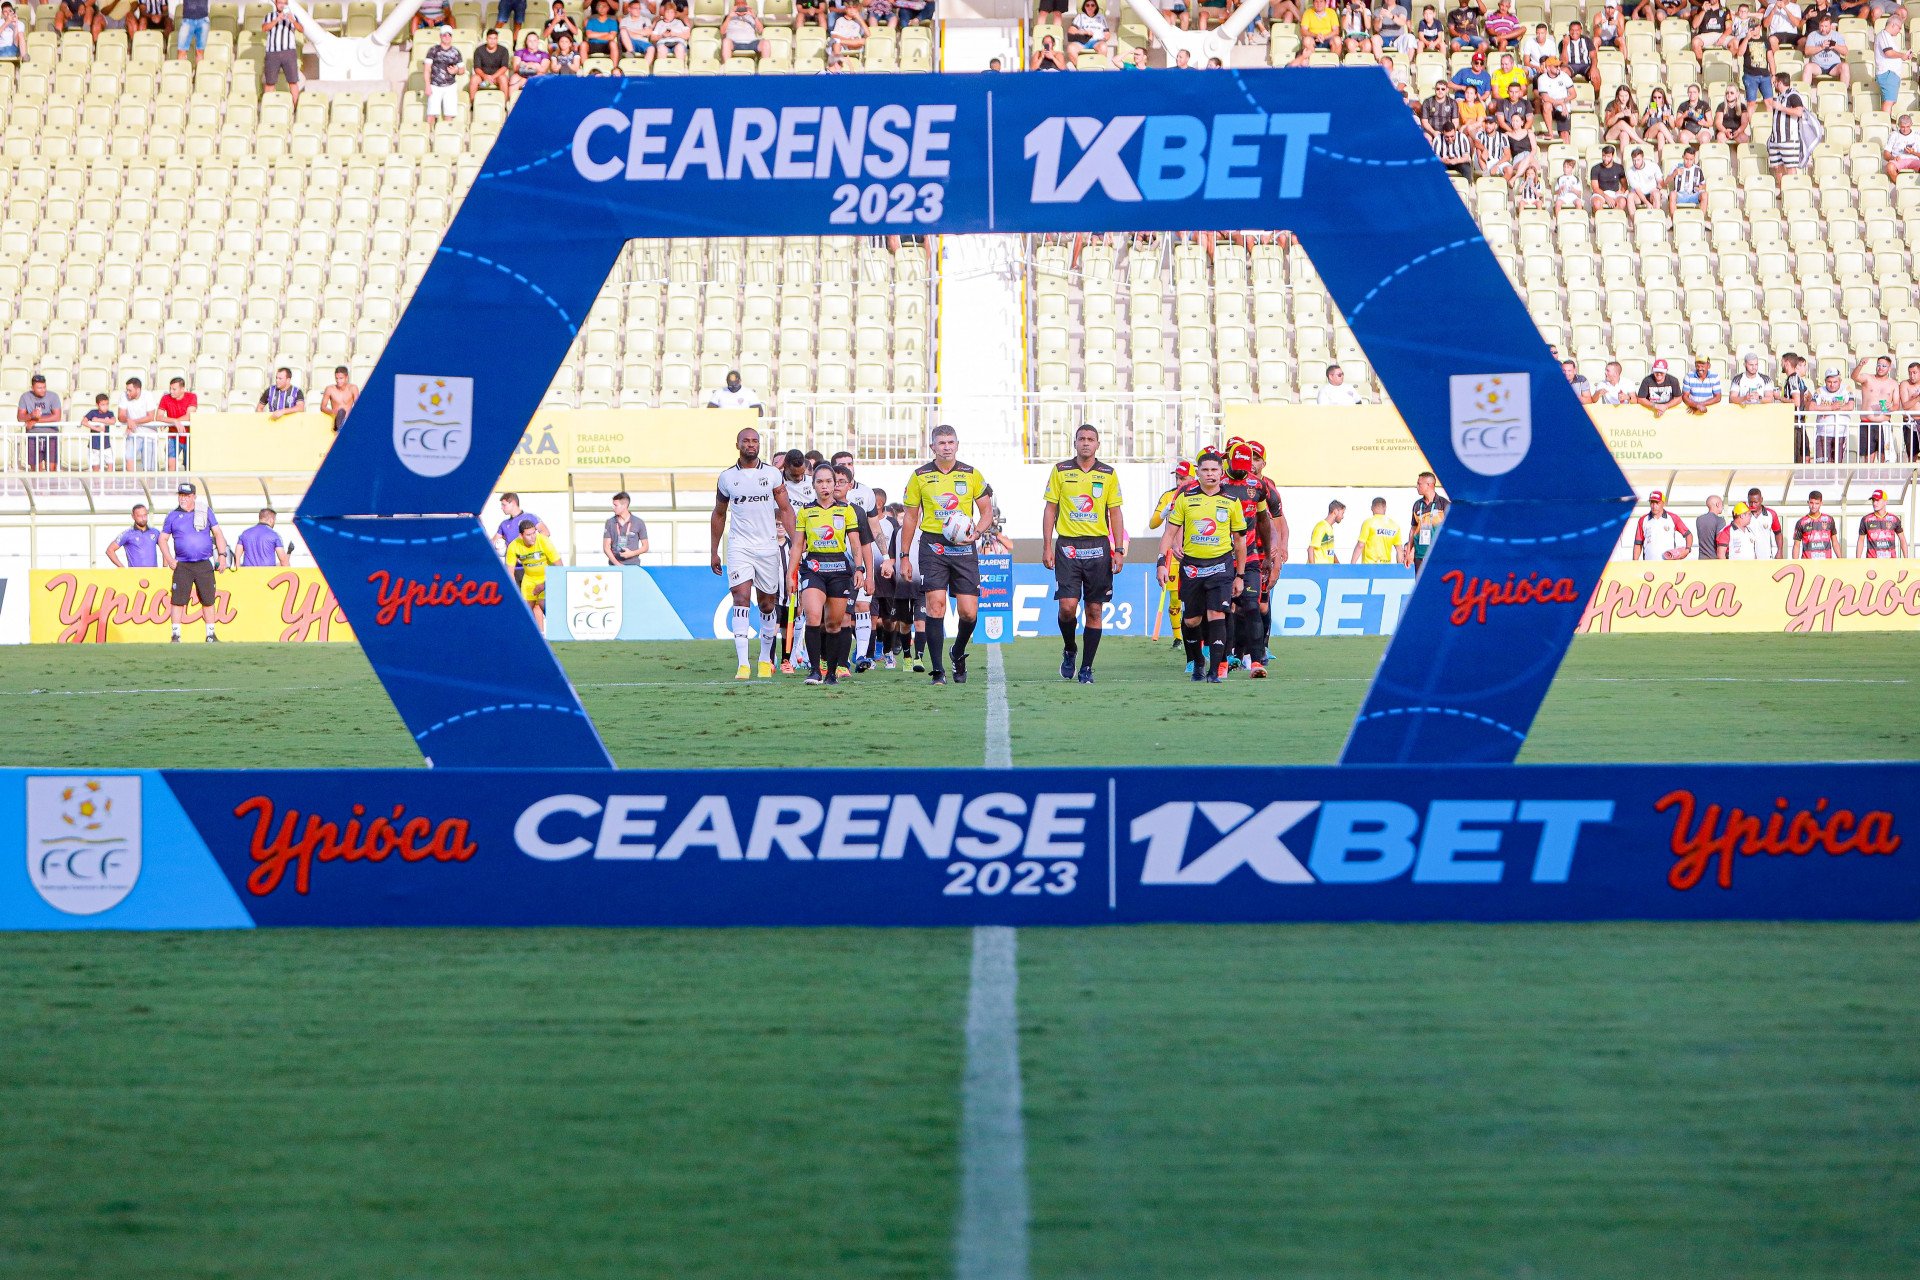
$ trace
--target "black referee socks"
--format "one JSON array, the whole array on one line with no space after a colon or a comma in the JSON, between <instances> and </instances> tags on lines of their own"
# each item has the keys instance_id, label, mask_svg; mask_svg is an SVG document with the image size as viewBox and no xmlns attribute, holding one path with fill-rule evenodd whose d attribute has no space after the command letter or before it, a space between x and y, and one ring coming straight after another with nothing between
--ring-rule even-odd
<instances>
[{"instance_id":1,"label":"black referee socks","mask_svg":"<svg viewBox=\"0 0 1920 1280\"><path fill-rule=\"evenodd\" d=\"M1071 656L1077 651L1077 620L1070 615L1061 614L1057 619L1060 632L1062 636L1064 649L1067 654Z\"/></svg>"},{"instance_id":2,"label":"black referee socks","mask_svg":"<svg viewBox=\"0 0 1920 1280\"><path fill-rule=\"evenodd\" d=\"M1088 629L1085 633L1084 655L1081 661L1081 670L1088 670L1092 668L1102 635L1102 629Z\"/></svg>"},{"instance_id":3,"label":"black referee socks","mask_svg":"<svg viewBox=\"0 0 1920 1280\"><path fill-rule=\"evenodd\" d=\"M976 620L963 617L958 621L955 636L954 651L956 655L964 657L975 628Z\"/></svg>"},{"instance_id":4,"label":"black referee socks","mask_svg":"<svg viewBox=\"0 0 1920 1280\"><path fill-rule=\"evenodd\" d=\"M931 662L931 668L934 673L943 672L945 663L944 617L935 618L930 616L926 620L926 642Z\"/></svg>"}]
</instances>

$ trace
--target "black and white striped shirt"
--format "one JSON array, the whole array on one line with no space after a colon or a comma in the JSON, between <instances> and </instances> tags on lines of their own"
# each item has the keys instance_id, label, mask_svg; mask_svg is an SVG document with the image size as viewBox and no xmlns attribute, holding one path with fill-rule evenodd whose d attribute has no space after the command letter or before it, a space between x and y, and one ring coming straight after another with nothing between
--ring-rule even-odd
<instances>
[{"instance_id":1,"label":"black and white striped shirt","mask_svg":"<svg viewBox=\"0 0 1920 1280\"><path fill-rule=\"evenodd\" d=\"M1594 54L1594 45L1590 38L1584 36L1576 38L1570 36L1566 42L1566 60L1570 68L1587 68L1592 66Z\"/></svg>"},{"instance_id":2,"label":"black and white striped shirt","mask_svg":"<svg viewBox=\"0 0 1920 1280\"><path fill-rule=\"evenodd\" d=\"M298 50L301 46L304 34L296 21L274 22L275 13L271 12L266 20L268 24L265 29L265 52L270 53L280 53Z\"/></svg>"},{"instance_id":3,"label":"black and white striped shirt","mask_svg":"<svg viewBox=\"0 0 1920 1280\"><path fill-rule=\"evenodd\" d=\"M1471 159L1472 152L1471 143L1463 132L1455 131L1451 133L1443 133L1435 140L1435 148L1439 159L1446 165L1458 165L1467 163Z\"/></svg>"},{"instance_id":4,"label":"black and white striped shirt","mask_svg":"<svg viewBox=\"0 0 1920 1280\"><path fill-rule=\"evenodd\" d=\"M1674 190L1679 194L1688 195L1698 193L1704 186L1705 177L1703 168L1697 164L1677 166L1673 173Z\"/></svg>"},{"instance_id":5,"label":"black and white striped shirt","mask_svg":"<svg viewBox=\"0 0 1920 1280\"><path fill-rule=\"evenodd\" d=\"M1784 146L1798 146L1801 139L1802 117L1789 115L1783 111L1773 111L1769 139L1769 144ZM1806 99L1796 90L1790 90L1775 101L1779 105L1805 109Z\"/></svg>"}]
</instances>

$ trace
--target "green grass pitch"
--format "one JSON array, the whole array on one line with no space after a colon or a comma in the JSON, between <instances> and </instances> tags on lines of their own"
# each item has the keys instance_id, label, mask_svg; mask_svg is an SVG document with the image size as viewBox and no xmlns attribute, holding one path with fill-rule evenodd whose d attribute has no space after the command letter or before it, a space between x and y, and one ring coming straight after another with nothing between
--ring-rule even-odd
<instances>
[{"instance_id":1,"label":"green grass pitch","mask_svg":"<svg viewBox=\"0 0 1920 1280\"><path fill-rule=\"evenodd\" d=\"M329 1278L940 1277L952 1274L967 931L733 931L330 931L94 936L0 935L0 1278ZM1920 933L1908 926L1632 925L1177 928L1021 931L1020 1023L1035 1279L1768 1277L1907 1280L1920 1270ZM419 757L356 648L17 648L0 671L5 766L416 766ZM1597 637L1577 642L1526 749L1530 761L1911 758L1920 753L1920 698L1910 637ZM986 679L936 692L908 674L873 673L840 690L733 685L728 645L567 646L561 656L622 765L775 765L818 756L819 725L849 764L979 764ZM1170 761L1192 716L1234 717L1247 762L1331 761L1381 650L1360 640L1285 643L1272 681L1223 689L1186 685L1165 646L1112 641L1092 691L1058 681L1055 645L1025 641L1005 653L1016 765Z\"/></svg>"}]
</instances>

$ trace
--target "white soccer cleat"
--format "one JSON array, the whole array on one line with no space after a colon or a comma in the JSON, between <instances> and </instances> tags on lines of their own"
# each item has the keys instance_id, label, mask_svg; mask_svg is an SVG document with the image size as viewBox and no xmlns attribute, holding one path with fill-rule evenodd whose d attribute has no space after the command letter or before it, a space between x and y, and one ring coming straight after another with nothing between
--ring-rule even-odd
<instances>
[{"instance_id":1,"label":"white soccer cleat","mask_svg":"<svg viewBox=\"0 0 1920 1280\"><path fill-rule=\"evenodd\" d=\"M751 667L747 664L741 664L737 669L735 677L736 681L748 681L751 677Z\"/></svg>"}]
</instances>

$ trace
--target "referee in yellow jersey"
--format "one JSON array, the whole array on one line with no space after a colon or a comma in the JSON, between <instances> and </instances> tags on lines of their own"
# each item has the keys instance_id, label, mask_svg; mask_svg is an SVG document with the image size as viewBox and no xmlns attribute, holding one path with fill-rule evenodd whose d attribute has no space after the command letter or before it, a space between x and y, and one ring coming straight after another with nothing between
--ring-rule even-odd
<instances>
[{"instance_id":1,"label":"referee in yellow jersey","mask_svg":"<svg viewBox=\"0 0 1920 1280\"><path fill-rule=\"evenodd\" d=\"M1194 681L1223 682L1231 649L1225 613L1242 592L1247 550L1247 522L1241 498L1222 490L1224 461L1218 453L1207 452L1198 461L1199 486L1179 492L1168 510L1158 574L1163 586L1169 578L1165 555L1179 545L1179 581L1189 673ZM1211 647L1210 655L1201 648L1203 623L1205 643Z\"/></svg>"},{"instance_id":2,"label":"referee in yellow jersey","mask_svg":"<svg viewBox=\"0 0 1920 1280\"><path fill-rule=\"evenodd\" d=\"M947 684L943 653L946 615L950 598L959 613L951 655L955 683L967 682L967 647L975 627L979 595L977 545L980 534L993 524L992 487L975 468L957 460L957 431L949 424L934 426L928 441L935 459L917 468L908 479L903 498L906 507L903 541L911 548L915 573L925 581L926 637L932 665L932 685Z\"/></svg>"},{"instance_id":3,"label":"referee in yellow jersey","mask_svg":"<svg viewBox=\"0 0 1920 1280\"><path fill-rule=\"evenodd\" d=\"M1111 600L1114 574L1123 565L1127 543L1118 477L1113 468L1096 457L1101 437L1094 426L1084 423L1074 434L1075 457L1056 464L1049 474L1044 496L1042 529L1052 534L1043 545L1042 564L1055 572L1059 627L1063 640L1062 679L1076 679L1082 684L1093 684L1093 665L1103 630L1103 606ZM1079 655L1076 646L1076 615L1083 600L1085 604L1085 655Z\"/></svg>"}]
</instances>

